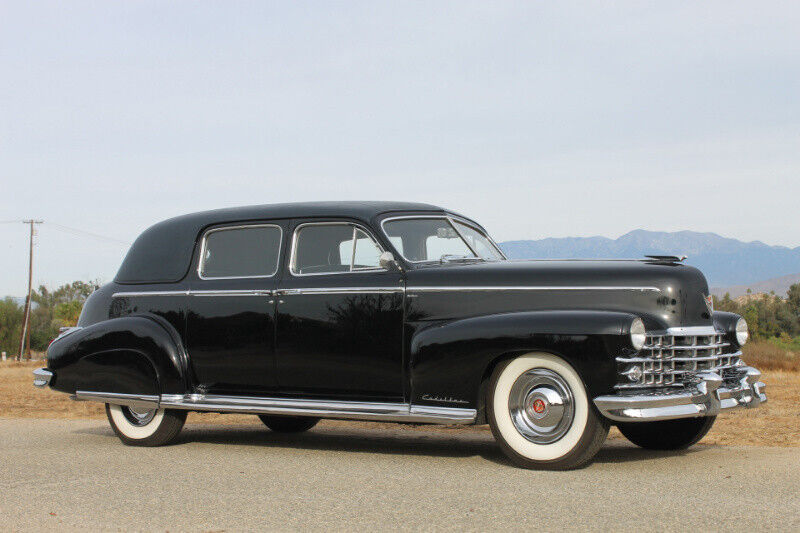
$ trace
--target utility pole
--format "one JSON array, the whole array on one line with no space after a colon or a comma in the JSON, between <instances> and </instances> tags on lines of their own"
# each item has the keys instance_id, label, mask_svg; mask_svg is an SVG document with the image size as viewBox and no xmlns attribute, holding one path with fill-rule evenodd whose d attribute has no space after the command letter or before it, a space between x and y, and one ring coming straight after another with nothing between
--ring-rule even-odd
<instances>
[{"instance_id":1,"label":"utility pole","mask_svg":"<svg viewBox=\"0 0 800 533\"><path fill-rule=\"evenodd\" d=\"M35 232L34 225L43 223L43 220L39 220L29 219L22 222L30 225L29 253L29 265L28 288L24 312L23 324L20 341L20 347L17 359L18 361L22 360L25 348L26 336L28 343L28 350L30 350L30 339L29 324L31 308L32 286L33 256L33 248Z\"/></svg>"}]
</instances>

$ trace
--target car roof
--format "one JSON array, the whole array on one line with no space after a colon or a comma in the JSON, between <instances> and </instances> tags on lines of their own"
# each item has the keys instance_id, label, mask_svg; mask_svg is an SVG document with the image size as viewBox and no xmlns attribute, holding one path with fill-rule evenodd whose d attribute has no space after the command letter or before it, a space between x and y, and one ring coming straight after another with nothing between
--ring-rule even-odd
<instances>
[{"instance_id":1,"label":"car roof","mask_svg":"<svg viewBox=\"0 0 800 533\"><path fill-rule=\"evenodd\" d=\"M446 211L441 207L422 203L377 201L327 201L323 202L308 202L269 204L227 208L198 212L171 219L175 221L183 219L203 220L206 225L231 221L237 221L270 218L276 219L289 218L324 217L351 217L367 220L384 213L398 211Z\"/></svg>"},{"instance_id":2,"label":"car roof","mask_svg":"<svg viewBox=\"0 0 800 533\"><path fill-rule=\"evenodd\" d=\"M146 283L173 282L182 279L188 270L197 237L204 228L219 224L275 219L300 218L332 218L343 217L352 218L368 223L379 215L395 212L423 212L456 213L430 204L405 202L357 201L336 202L308 202L258 205L227 208L191 213L162 221L145 230L132 245L114 280L119 283Z\"/></svg>"}]
</instances>

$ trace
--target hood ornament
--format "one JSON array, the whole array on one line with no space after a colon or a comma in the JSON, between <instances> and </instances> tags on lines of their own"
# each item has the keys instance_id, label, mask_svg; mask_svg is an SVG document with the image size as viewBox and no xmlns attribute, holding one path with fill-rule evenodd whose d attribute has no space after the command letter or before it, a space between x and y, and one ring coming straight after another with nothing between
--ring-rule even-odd
<instances>
[{"instance_id":1,"label":"hood ornament","mask_svg":"<svg viewBox=\"0 0 800 533\"><path fill-rule=\"evenodd\" d=\"M680 263L687 259L686 255L677 256L675 255L644 255L648 259L658 263Z\"/></svg>"}]
</instances>

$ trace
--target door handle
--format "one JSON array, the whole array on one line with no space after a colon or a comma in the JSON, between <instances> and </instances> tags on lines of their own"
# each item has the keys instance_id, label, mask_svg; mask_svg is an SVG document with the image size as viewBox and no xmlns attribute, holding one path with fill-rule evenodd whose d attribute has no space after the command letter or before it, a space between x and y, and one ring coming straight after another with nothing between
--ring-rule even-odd
<instances>
[{"instance_id":1,"label":"door handle","mask_svg":"<svg viewBox=\"0 0 800 533\"><path fill-rule=\"evenodd\" d=\"M298 289L281 289L276 291L277 296L278 295L288 295L299 294L302 292Z\"/></svg>"}]
</instances>

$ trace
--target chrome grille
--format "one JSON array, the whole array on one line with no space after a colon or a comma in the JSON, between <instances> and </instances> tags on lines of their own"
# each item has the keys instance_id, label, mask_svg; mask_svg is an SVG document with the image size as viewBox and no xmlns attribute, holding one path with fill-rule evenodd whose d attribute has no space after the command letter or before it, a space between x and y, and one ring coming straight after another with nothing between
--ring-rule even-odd
<instances>
[{"instance_id":1,"label":"chrome grille","mask_svg":"<svg viewBox=\"0 0 800 533\"><path fill-rule=\"evenodd\" d=\"M714 371L722 373L727 369L735 367L742 352L733 352L729 343L725 342L722 334L716 333L707 335L648 335L643 349L635 357L617 357L617 361L621 378L618 388L663 387L683 386L691 375L703 371ZM641 377L633 382L628 376L632 373L637 374L635 367L641 371Z\"/></svg>"}]
</instances>

